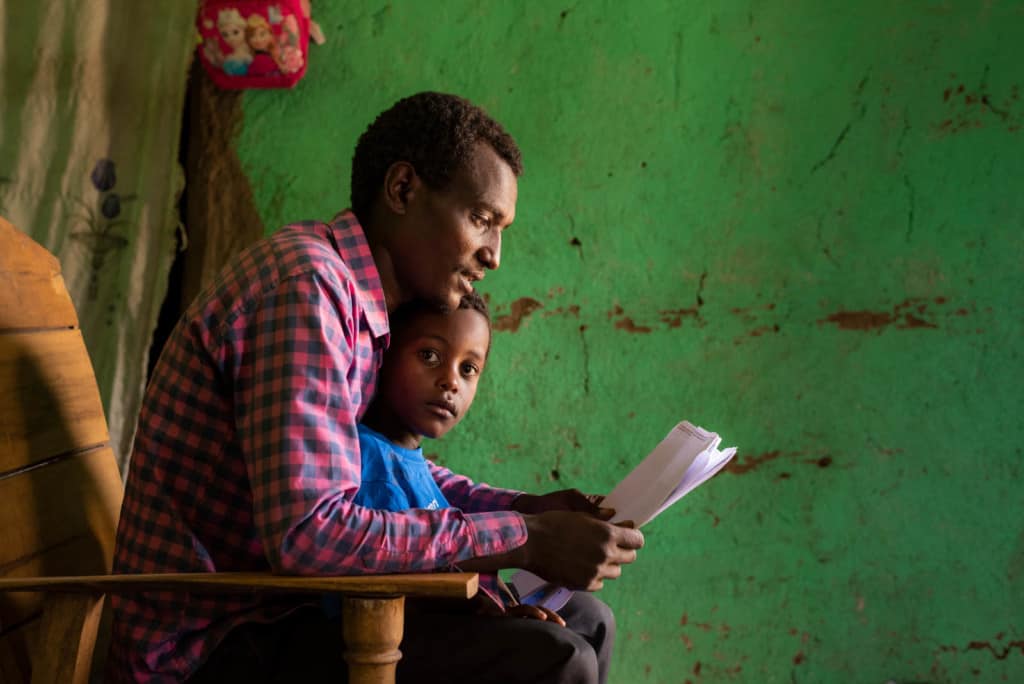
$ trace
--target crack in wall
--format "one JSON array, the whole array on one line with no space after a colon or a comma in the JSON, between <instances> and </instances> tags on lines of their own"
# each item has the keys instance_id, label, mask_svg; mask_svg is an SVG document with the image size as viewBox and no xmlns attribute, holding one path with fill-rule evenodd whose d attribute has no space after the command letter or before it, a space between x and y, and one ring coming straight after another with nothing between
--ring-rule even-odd
<instances>
[{"instance_id":1,"label":"crack in wall","mask_svg":"<svg viewBox=\"0 0 1024 684\"><path fill-rule=\"evenodd\" d=\"M824 243L823 234L823 228L824 220L820 215L817 220L816 239L821 248L822 252L829 261L838 269L839 265L837 261L831 253L828 245Z\"/></svg>"},{"instance_id":2,"label":"crack in wall","mask_svg":"<svg viewBox=\"0 0 1024 684\"><path fill-rule=\"evenodd\" d=\"M897 154L901 162L904 160L903 146L905 139L910 129L909 117L907 108L903 108L903 126L897 145Z\"/></svg>"},{"instance_id":3,"label":"crack in wall","mask_svg":"<svg viewBox=\"0 0 1024 684\"><path fill-rule=\"evenodd\" d=\"M681 76L680 78L683 37L680 31L674 32L673 57L673 107L678 108L681 86Z\"/></svg>"},{"instance_id":4,"label":"crack in wall","mask_svg":"<svg viewBox=\"0 0 1024 684\"><path fill-rule=\"evenodd\" d=\"M585 397L590 395L590 359L589 346L585 334L587 327L584 323L579 326L579 334L582 348L583 364L583 388Z\"/></svg>"},{"instance_id":5,"label":"crack in wall","mask_svg":"<svg viewBox=\"0 0 1024 684\"><path fill-rule=\"evenodd\" d=\"M853 124L861 121L866 114L867 105L860 101L866 85L870 81L871 68L869 67L867 71L858 84L855 91L856 97L856 103L860 105L859 110L855 118L849 121L839 133L827 155L814 165L811 170L812 174L816 172L826 164L834 159L839 148L846 138L852 128Z\"/></svg>"},{"instance_id":6,"label":"crack in wall","mask_svg":"<svg viewBox=\"0 0 1024 684\"><path fill-rule=\"evenodd\" d=\"M845 139L852 127L852 121L847 123L838 135L827 155L814 165L811 170L812 173L816 172L826 164L836 157L835 156L839 147Z\"/></svg>"},{"instance_id":7,"label":"crack in wall","mask_svg":"<svg viewBox=\"0 0 1024 684\"><path fill-rule=\"evenodd\" d=\"M904 184L908 194L907 226L905 238L907 242L910 242L913 233L916 207L916 190L910 178L909 174L904 174L903 178Z\"/></svg>"}]
</instances>

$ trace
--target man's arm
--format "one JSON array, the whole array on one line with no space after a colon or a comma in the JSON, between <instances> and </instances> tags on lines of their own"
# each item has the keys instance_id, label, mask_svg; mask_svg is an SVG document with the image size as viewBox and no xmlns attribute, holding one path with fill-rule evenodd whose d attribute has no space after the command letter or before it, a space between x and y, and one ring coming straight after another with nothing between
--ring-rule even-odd
<instances>
[{"instance_id":1,"label":"man's arm","mask_svg":"<svg viewBox=\"0 0 1024 684\"><path fill-rule=\"evenodd\" d=\"M360 460L356 427L357 403L354 396L358 379L350 376L355 355L360 353L357 323L352 313L352 296L335 283L310 275L288 279L266 296L252 316L248 338L251 344L241 359L235 387L236 423L253 495L254 519L268 560L275 571L299 574L349 574L433 570L472 558L505 554L526 541L526 525L521 515L511 512L468 514L454 508L429 511L384 512L355 505L351 500L360 485Z\"/></svg>"},{"instance_id":2,"label":"man's arm","mask_svg":"<svg viewBox=\"0 0 1024 684\"><path fill-rule=\"evenodd\" d=\"M613 579L621 575L621 566L635 561L636 551L644 544L640 531L604 523L615 511L599 507L603 497L586 495L575 489L561 490L542 495L493 488L484 484L475 484L471 480L427 461L435 479L451 504L472 511L511 510L524 514L528 532L527 543L508 553L478 558L460 563L460 570L490 572L512 567L527 569L553 582L569 587L596 590L602 588L604 579ZM573 516L542 516L555 511L574 512ZM583 519L589 517L602 524L595 526Z\"/></svg>"},{"instance_id":3,"label":"man's arm","mask_svg":"<svg viewBox=\"0 0 1024 684\"><path fill-rule=\"evenodd\" d=\"M451 505L470 513L515 510L512 503L523 494L520 491L493 487L484 483L476 483L468 477L454 473L450 470L435 464L428 459L427 463L434 480Z\"/></svg>"}]
</instances>

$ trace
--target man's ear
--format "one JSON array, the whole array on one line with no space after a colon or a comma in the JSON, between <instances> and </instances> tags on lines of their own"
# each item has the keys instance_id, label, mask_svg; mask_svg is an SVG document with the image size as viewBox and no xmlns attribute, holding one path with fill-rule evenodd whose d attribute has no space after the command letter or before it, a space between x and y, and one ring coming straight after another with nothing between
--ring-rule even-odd
<instances>
[{"instance_id":1,"label":"man's ear","mask_svg":"<svg viewBox=\"0 0 1024 684\"><path fill-rule=\"evenodd\" d=\"M419 187L421 182L413 166L409 162L399 161L391 165L385 175L383 186L383 198L388 207L396 214L405 214L410 203Z\"/></svg>"}]
</instances>

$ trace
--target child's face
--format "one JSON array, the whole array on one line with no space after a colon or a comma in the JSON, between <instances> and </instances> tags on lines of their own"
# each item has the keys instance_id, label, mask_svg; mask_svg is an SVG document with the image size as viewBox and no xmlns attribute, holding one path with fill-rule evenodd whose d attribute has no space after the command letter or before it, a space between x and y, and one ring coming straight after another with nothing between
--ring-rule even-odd
<instances>
[{"instance_id":1,"label":"child's face","mask_svg":"<svg viewBox=\"0 0 1024 684\"><path fill-rule=\"evenodd\" d=\"M381 375L381 397L404 426L414 433L433 438L441 437L458 424L469 409L475 396L478 381L486 360L490 339L490 331L486 320L481 313L471 309L458 309L448 314L420 313L408 322L406 330L388 353Z\"/></svg>"}]
</instances>

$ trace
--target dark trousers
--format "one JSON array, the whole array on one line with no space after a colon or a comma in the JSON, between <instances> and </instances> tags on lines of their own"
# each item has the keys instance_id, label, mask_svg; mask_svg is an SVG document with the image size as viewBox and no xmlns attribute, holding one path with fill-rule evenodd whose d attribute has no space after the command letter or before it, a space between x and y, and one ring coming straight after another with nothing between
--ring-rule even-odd
<instances>
[{"instance_id":1,"label":"dark trousers","mask_svg":"<svg viewBox=\"0 0 1024 684\"><path fill-rule=\"evenodd\" d=\"M530 619L486 616L415 607L407 612L398 671L398 682L449 684L465 682L503 684L605 684L615 635L614 617L609 607L589 594L580 592L560 612L568 627ZM340 619L330 619L317 608L311 607L299 610L274 624L246 624L233 630L189 682L193 684L271 684L301 682L344 683L348 678L343 655Z\"/></svg>"}]
</instances>

